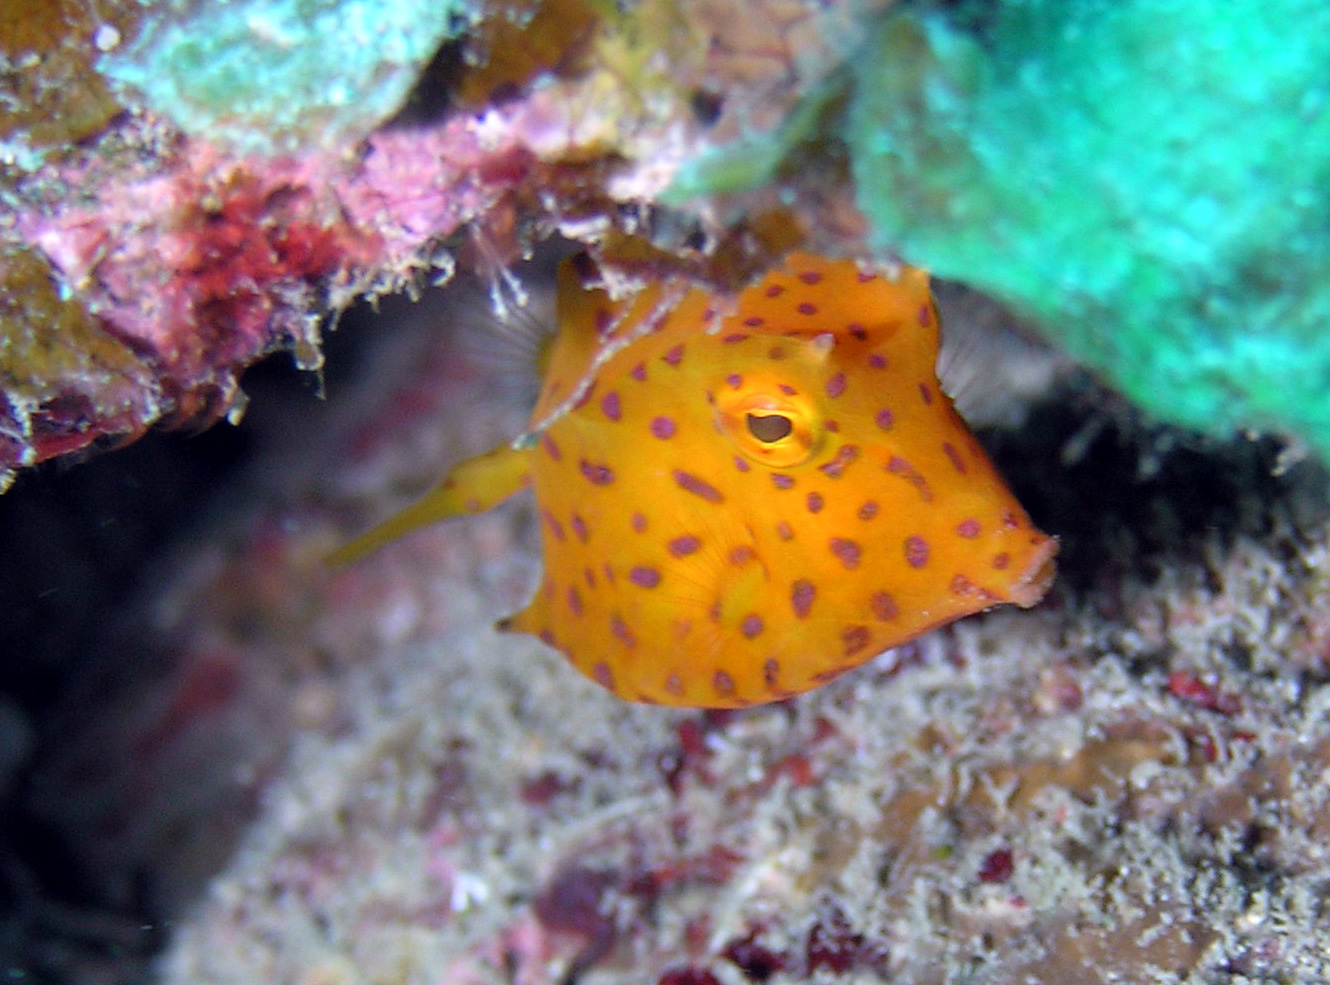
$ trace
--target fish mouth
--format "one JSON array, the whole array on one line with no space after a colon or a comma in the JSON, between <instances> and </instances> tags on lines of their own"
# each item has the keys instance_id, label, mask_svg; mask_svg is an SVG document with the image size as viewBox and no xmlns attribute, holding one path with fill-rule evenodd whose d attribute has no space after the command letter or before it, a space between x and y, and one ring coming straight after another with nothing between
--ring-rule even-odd
<instances>
[{"instance_id":1,"label":"fish mouth","mask_svg":"<svg viewBox=\"0 0 1330 985\"><path fill-rule=\"evenodd\" d=\"M1047 592L1056 574L1055 558L1059 550L1058 538L1039 534L1040 543L1036 546L1022 575L1009 589L1010 600L1021 608L1030 608L1039 602Z\"/></svg>"}]
</instances>

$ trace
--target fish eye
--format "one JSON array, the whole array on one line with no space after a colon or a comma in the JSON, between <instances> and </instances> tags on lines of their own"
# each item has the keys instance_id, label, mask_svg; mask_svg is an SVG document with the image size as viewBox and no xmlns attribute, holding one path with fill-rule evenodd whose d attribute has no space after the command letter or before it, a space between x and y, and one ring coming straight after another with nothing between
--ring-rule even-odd
<instances>
[{"instance_id":1,"label":"fish eye","mask_svg":"<svg viewBox=\"0 0 1330 985\"><path fill-rule=\"evenodd\" d=\"M793 421L786 415L777 413L767 414L757 414L750 412L746 414L746 426L750 435L765 444L772 444L791 435L794 429Z\"/></svg>"},{"instance_id":2,"label":"fish eye","mask_svg":"<svg viewBox=\"0 0 1330 985\"><path fill-rule=\"evenodd\" d=\"M783 392L777 385L769 390L728 393L723 391L715 395L716 424L719 430L728 438L743 457L753 462L775 468L797 465L812 457L822 439L822 430L813 405L800 394Z\"/></svg>"}]
</instances>

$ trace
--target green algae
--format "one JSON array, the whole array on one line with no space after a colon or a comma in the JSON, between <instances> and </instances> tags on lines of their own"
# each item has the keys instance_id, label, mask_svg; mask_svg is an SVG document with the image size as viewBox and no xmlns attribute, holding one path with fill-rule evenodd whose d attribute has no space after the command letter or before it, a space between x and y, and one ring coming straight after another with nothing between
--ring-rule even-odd
<instances>
[{"instance_id":1,"label":"green algae","mask_svg":"<svg viewBox=\"0 0 1330 985\"><path fill-rule=\"evenodd\" d=\"M237 0L223 4L162 3L136 43L106 55L99 67L110 79L143 94L147 103L191 134L227 143L246 153L287 152L359 139L399 109L424 65L444 42L465 28L472 13L462 0Z\"/></svg>"},{"instance_id":2,"label":"green algae","mask_svg":"<svg viewBox=\"0 0 1330 985\"><path fill-rule=\"evenodd\" d=\"M861 205L873 223L875 242L949 277L978 286L1032 315L1052 339L1108 376L1139 403L1165 418L1217 434L1248 425L1291 430L1330 453L1330 290L1324 275L1330 260L1330 77L1330 8L1313 0L1239 0L1221 5L1175 0L1010 0L943 10L917 9L885 19L871 47L855 60L856 86L846 131Z\"/></svg>"}]
</instances>

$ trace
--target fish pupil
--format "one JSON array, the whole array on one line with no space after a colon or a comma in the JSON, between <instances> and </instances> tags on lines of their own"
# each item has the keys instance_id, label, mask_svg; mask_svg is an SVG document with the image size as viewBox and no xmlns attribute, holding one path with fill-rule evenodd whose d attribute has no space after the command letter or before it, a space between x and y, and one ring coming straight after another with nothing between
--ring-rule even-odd
<instances>
[{"instance_id":1,"label":"fish pupil","mask_svg":"<svg viewBox=\"0 0 1330 985\"><path fill-rule=\"evenodd\" d=\"M793 423L789 417L780 414L760 415L750 413L746 414L746 426L751 436L764 443L771 444L779 441L789 436L793 431Z\"/></svg>"}]
</instances>

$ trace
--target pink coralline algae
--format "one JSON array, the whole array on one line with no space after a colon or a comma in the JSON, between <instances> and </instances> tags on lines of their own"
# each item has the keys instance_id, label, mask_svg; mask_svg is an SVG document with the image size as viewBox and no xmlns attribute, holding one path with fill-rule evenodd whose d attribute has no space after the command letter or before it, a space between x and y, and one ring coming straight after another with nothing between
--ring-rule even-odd
<instances>
[{"instance_id":1,"label":"pink coralline algae","mask_svg":"<svg viewBox=\"0 0 1330 985\"><path fill-rule=\"evenodd\" d=\"M62 207L24 212L17 217L18 230L48 258L59 281L75 293L102 333L132 351L149 397L127 407L128 414L94 413L61 427L52 414L97 380L71 374L57 395L32 407L10 394L13 442L0 446L0 475L107 437L132 438L153 422L205 423L229 411L238 397L238 375L250 362L276 349L292 349L302 366L319 367L319 311L339 309L389 270L410 271L426 238L446 235L480 214L528 175L530 159L515 143L482 138L475 120L457 119L426 132L388 131L370 138L359 160L348 162L290 159L249 162L221 162L203 146L187 144L165 172L142 178L66 175L69 184L87 177L91 193Z\"/></svg>"},{"instance_id":2,"label":"pink coralline algae","mask_svg":"<svg viewBox=\"0 0 1330 985\"><path fill-rule=\"evenodd\" d=\"M749 195L761 217L750 223L739 211L721 222L686 216L662 225L658 243L623 245L687 161L754 128L769 130L829 71L883 1L804 8L776 2L679 5L656 0L619 13L582 0L511 0L455 5L379 5L327 0L327 23L349 24L331 11L354 9L357 27L335 37L279 0L248 0L234 9L181 11L162 3L105 23L41 23L99 99L93 140L37 145L32 113L11 120L12 169L0 173L0 277L15 252L30 256L89 328L72 336L31 303L22 316L0 322L11 356L0 361L0 485L19 468L71 451L133 439L154 423L202 425L244 408L237 379L245 367L271 351L292 350L299 366L318 368L320 325L355 299L447 277L457 261L496 276L535 239L556 230L615 254L622 269L648 273L655 263L675 264L710 238L716 272L751 271L801 239L800 226L773 195ZM30 55L25 31L10 39L0 22L0 48L18 46L19 102L56 87ZM405 43L362 55L355 33L377 23ZM14 353L61 346L80 357L55 366ZM289 79L292 72L313 75L276 100L262 79ZM324 68L350 43L347 72ZM247 52L254 77L234 77ZM423 20L421 32L405 30L413 9ZM836 216L823 197L816 215ZM401 100L413 77L417 96ZM76 116L73 96L60 111Z\"/></svg>"}]
</instances>

